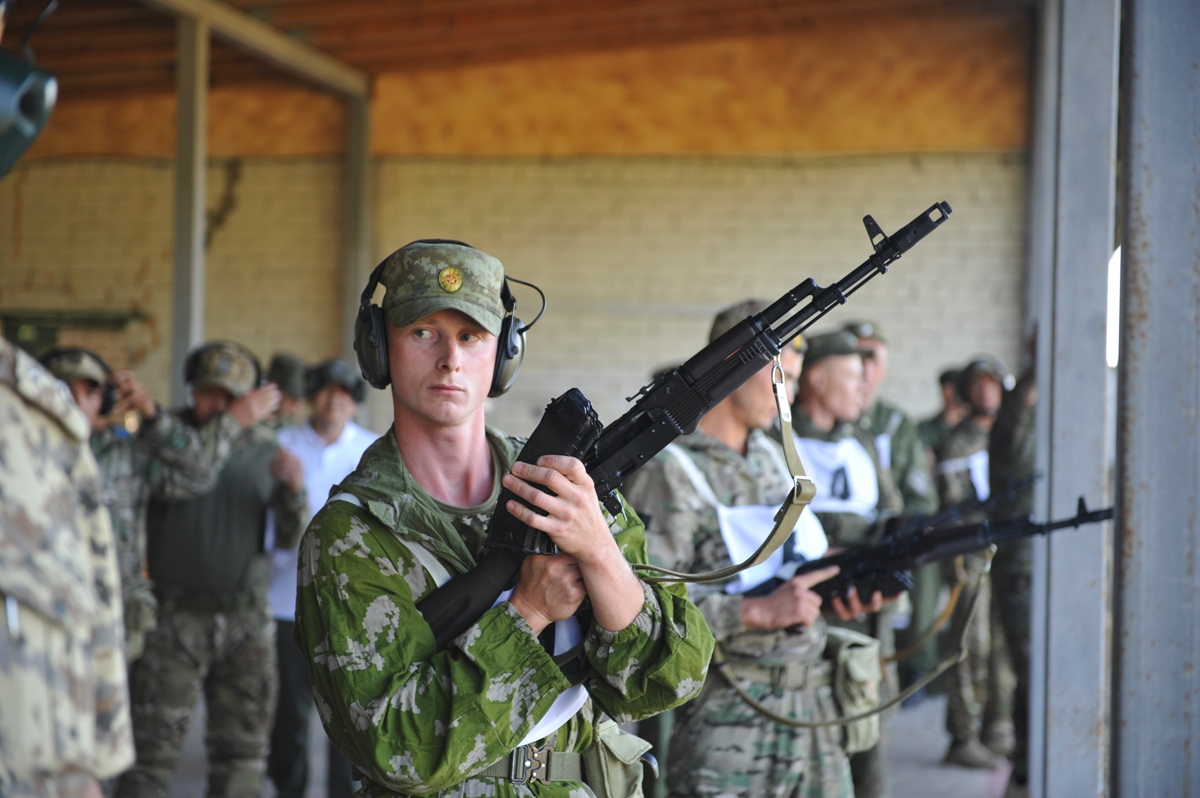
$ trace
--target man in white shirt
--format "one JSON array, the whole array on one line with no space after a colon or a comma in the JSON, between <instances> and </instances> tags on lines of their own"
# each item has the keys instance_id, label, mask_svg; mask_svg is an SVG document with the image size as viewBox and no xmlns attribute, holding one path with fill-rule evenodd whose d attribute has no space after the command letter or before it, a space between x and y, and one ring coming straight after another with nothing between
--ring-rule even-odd
<instances>
[{"instance_id":1,"label":"man in white shirt","mask_svg":"<svg viewBox=\"0 0 1200 798\"><path fill-rule=\"evenodd\" d=\"M311 512L314 516L325 503L331 487L339 483L356 468L363 453L379 436L352 422L365 396L365 384L359 375L342 360L331 360L307 371L307 398L313 411L308 423L279 430L279 443L297 456L303 465ZM293 549L272 551L272 573L269 590L270 603L277 625L277 645L280 674L280 688L267 771L281 798L303 798L308 780L308 728L313 704L307 661L292 639L295 614L297 569L297 551ZM346 798L351 792L349 762L330 746L329 798ZM271 549L273 525L269 519L266 544Z\"/></svg>"}]
</instances>

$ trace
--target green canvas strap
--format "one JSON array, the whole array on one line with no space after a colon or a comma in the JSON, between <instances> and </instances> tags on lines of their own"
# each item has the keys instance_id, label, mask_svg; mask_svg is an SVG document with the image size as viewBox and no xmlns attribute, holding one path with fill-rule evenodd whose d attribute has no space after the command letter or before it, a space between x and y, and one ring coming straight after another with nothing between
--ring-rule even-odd
<instances>
[{"instance_id":1,"label":"green canvas strap","mask_svg":"<svg viewBox=\"0 0 1200 798\"><path fill-rule=\"evenodd\" d=\"M572 781L581 782L583 778L582 755L578 753L552 751L543 746L526 745L518 747L514 751L475 775L477 777L503 778L515 784L525 784L530 781L549 782Z\"/></svg>"},{"instance_id":2,"label":"green canvas strap","mask_svg":"<svg viewBox=\"0 0 1200 798\"><path fill-rule=\"evenodd\" d=\"M666 583L671 582L702 583L724 581L747 569L763 563L788 539L799 520L801 514L816 495L816 486L806 474L794 440L791 415L783 380L783 370L777 356L772 368L772 383L779 415L785 459L794 484L774 518L775 526L758 550L742 563L702 574L685 573L649 564L633 564L634 569L643 572L642 579L649 583Z\"/></svg>"}]
</instances>

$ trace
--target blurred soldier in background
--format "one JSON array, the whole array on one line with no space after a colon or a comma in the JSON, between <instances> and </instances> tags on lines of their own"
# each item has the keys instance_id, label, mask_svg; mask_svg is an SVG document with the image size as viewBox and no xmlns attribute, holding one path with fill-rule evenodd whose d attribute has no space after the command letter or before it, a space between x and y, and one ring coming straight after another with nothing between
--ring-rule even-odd
<instances>
[{"instance_id":1,"label":"blurred soldier in background","mask_svg":"<svg viewBox=\"0 0 1200 798\"><path fill-rule=\"evenodd\" d=\"M1011 678L1006 678L1005 652L998 626L993 635L990 581L979 598L968 632L968 657L948 671L946 727L952 738L945 762L967 767L996 769L1004 765L1003 755L1011 752L1013 741L1010 692ZM954 428L937 449L937 484L943 508L971 500L986 501L990 495L988 441L1005 390L1012 387L1013 378L999 358L987 356L975 359L963 369L959 385L960 398L969 407L969 415ZM964 556L965 573L957 575L967 581L951 622L951 640L959 640L967 620L972 596L979 588L986 562L982 554ZM966 523L985 520L983 511L963 515Z\"/></svg>"},{"instance_id":2,"label":"blurred soldier in background","mask_svg":"<svg viewBox=\"0 0 1200 798\"><path fill-rule=\"evenodd\" d=\"M263 552L264 523L268 507L274 511L277 548L295 547L308 516L300 461L280 448L272 431L260 422L279 404L279 389L271 384L255 388L261 382L258 362L250 352L235 344L214 341L193 351L186 360L185 379L191 389L192 405L176 415L191 426L223 425L236 440L213 490L194 500L152 502L148 522L148 563L160 604L157 628L147 635L145 654L134 666L130 683L138 761L119 781L118 796L165 796L200 688L204 689L207 709L208 795L238 798L262 798L267 747L277 688L274 624L266 601L270 564ZM233 414L238 399L247 396L258 411L239 418Z\"/></svg>"},{"instance_id":3,"label":"blurred soldier in background","mask_svg":"<svg viewBox=\"0 0 1200 798\"><path fill-rule=\"evenodd\" d=\"M833 547L874 543L881 516L898 515L904 508L903 500L875 450L876 439L859 421L867 398L863 365L872 351L860 346L855 335L845 330L811 337L805 358L797 402L793 410L793 422L802 459L819 492L809 508L816 513ZM885 713L880 722L881 740L873 749L852 755L851 762L856 798L878 798L889 794L886 766L887 723L892 713ZM888 657L896 652L893 626L894 604L886 604L880 612L861 622L841 624L879 639L881 656ZM881 695L885 701L896 694L898 677L894 663L885 669L887 676Z\"/></svg>"},{"instance_id":4,"label":"blurred soldier in background","mask_svg":"<svg viewBox=\"0 0 1200 798\"><path fill-rule=\"evenodd\" d=\"M696 432L682 437L631 477L625 489L629 502L651 522L647 540L652 561L675 570L698 573L733 565L726 540L740 534L760 545L773 524L770 519L792 486L782 447L762 431L777 415L769 365L705 415ZM759 715L713 670L701 698L678 709L669 747L668 785L671 795L784 796L854 796L848 760L841 746L841 728L799 729L775 723ZM752 598L741 595L755 586L740 578L731 585L689 585L689 596L697 604L737 675L752 695L777 713L807 721L837 718L831 685L831 665L822 658L826 636L819 595L808 588L833 574L823 571L792 579L767 596ZM748 299L721 312L712 323L710 342L750 315L762 312L769 302ZM823 555L824 536L811 513L805 512L798 527L821 546L804 550L809 558ZM789 346L784 381L794 385L801 366L801 354Z\"/></svg>"},{"instance_id":5,"label":"blurred soldier in background","mask_svg":"<svg viewBox=\"0 0 1200 798\"><path fill-rule=\"evenodd\" d=\"M304 422L305 408L307 368L303 360L293 355L281 352L273 355L268 367L266 377L267 381L277 386L280 392L280 402L271 420L271 427L277 430L287 426L302 424Z\"/></svg>"},{"instance_id":6,"label":"blurred soldier in background","mask_svg":"<svg viewBox=\"0 0 1200 798\"><path fill-rule=\"evenodd\" d=\"M929 470L927 455L918 435L916 427L903 411L880 397L880 389L888 373L889 361L888 341L878 323L861 321L848 324L843 329L856 336L859 348L870 353L864 360L863 370L866 393L866 408L858 421L859 426L873 438L880 463L890 471L893 484L900 493L906 514L928 514L937 510L938 498Z\"/></svg>"},{"instance_id":7,"label":"blurred soldier in background","mask_svg":"<svg viewBox=\"0 0 1200 798\"><path fill-rule=\"evenodd\" d=\"M1016 676L1012 710L1014 734L1013 768L1006 798L1025 798L1028 794L1028 749L1032 544L1029 538L1000 545L992 566L993 598ZM1031 515L1033 510L1033 482L1036 441L1035 415L1037 396L1035 373L1032 366L1018 381L1014 389L1005 394L991 432L989 447L989 481L997 501L990 515L997 520Z\"/></svg>"},{"instance_id":8,"label":"blurred soldier in background","mask_svg":"<svg viewBox=\"0 0 1200 798\"><path fill-rule=\"evenodd\" d=\"M967 415L968 407L960 398L958 384L961 378L961 369L953 368L942 371L938 378L943 405L937 413L917 424L918 436L931 455L945 438Z\"/></svg>"},{"instance_id":9,"label":"blurred soldier in background","mask_svg":"<svg viewBox=\"0 0 1200 798\"><path fill-rule=\"evenodd\" d=\"M5 629L0 634L0 795L47 798L100 798L98 779L113 777L133 762L118 564L108 514L104 509L98 468L88 447L89 423L63 386L28 355L0 339L0 539L0 597L4 599Z\"/></svg>"},{"instance_id":10,"label":"blurred soldier in background","mask_svg":"<svg viewBox=\"0 0 1200 798\"><path fill-rule=\"evenodd\" d=\"M309 370L307 377L307 397L312 412L306 424L284 428L278 432L279 443L302 463L310 515L316 515L329 496L330 489L355 470L363 453L378 437L352 421L365 397L365 383L356 371L341 360L331 360ZM302 798L308 785L309 723L314 704L306 657L293 641L297 579L297 551L293 548L274 548L274 517L269 520L266 544L272 559L269 597L276 624L276 644L279 669L280 687L268 762L268 774L281 798ZM329 748L328 798L348 798L353 793L350 762L331 744Z\"/></svg>"},{"instance_id":11,"label":"blurred soldier in background","mask_svg":"<svg viewBox=\"0 0 1200 798\"><path fill-rule=\"evenodd\" d=\"M126 660L130 665L141 656L145 635L156 623L157 602L146 574L145 552L146 514L151 498L184 499L198 496L210 489L231 447L233 435L227 428L212 424L201 431L162 411L130 370L114 373L96 353L80 348L56 348L40 358L49 371L66 384L90 423L90 445L100 467L103 496L113 527L120 570L124 611ZM110 423L110 416L122 418L127 410L137 414L132 433L123 422ZM240 407L233 410L235 416L245 411Z\"/></svg>"}]
</instances>

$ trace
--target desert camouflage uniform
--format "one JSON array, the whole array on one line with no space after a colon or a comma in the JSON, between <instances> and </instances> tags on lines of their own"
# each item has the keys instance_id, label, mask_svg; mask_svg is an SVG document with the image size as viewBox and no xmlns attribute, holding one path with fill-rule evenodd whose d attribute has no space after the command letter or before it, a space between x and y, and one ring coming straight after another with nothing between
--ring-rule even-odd
<instances>
[{"instance_id":1,"label":"desert camouflage uniform","mask_svg":"<svg viewBox=\"0 0 1200 798\"><path fill-rule=\"evenodd\" d=\"M793 430L798 437L833 442L846 438L856 438L874 463L879 492L877 511L879 517L896 516L904 510L904 502L887 469L882 466L875 445L875 439L864 426L850 423L838 423L828 432L816 428L798 405L793 410ZM880 721L880 743L870 750L854 754L850 758L856 798L882 798L889 794L886 760L889 722L895 711L884 712ZM833 548L878 543L880 523L852 513L816 512ZM872 636L880 641L880 653L884 658L897 652L893 622L896 612L896 603L887 603L882 609L862 622L836 622L840 625ZM887 663L884 668L885 679L881 691L881 701L888 701L898 693L899 679L896 663Z\"/></svg>"},{"instance_id":2,"label":"desert camouflage uniform","mask_svg":"<svg viewBox=\"0 0 1200 798\"><path fill-rule=\"evenodd\" d=\"M232 418L224 414L199 430L183 423L168 413L160 411L154 419L145 423L133 436L122 427L110 428L91 434L91 447L100 468L104 500L112 522L120 569L124 614L126 660L131 664L142 655L145 634L156 624L157 601L146 575L145 553L147 508L151 498L186 499L201 495L212 487L235 438L242 430Z\"/></svg>"},{"instance_id":3,"label":"desert camouflage uniform","mask_svg":"<svg viewBox=\"0 0 1200 798\"><path fill-rule=\"evenodd\" d=\"M145 652L132 669L131 684L137 764L121 778L116 794L122 798L165 797L199 693L203 687L207 709L208 795L259 798L264 790L266 757L277 692L275 629L266 596L269 562L261 550L261 527L253 543L260 550L239 573L229 564L214 565L204 559L204 544L165 526L158 514L182 502L154 502L148 526L150 572L159 601L157 628L146 635ZM181 503L194 507L235 490L254 493L264 519L268 504L275 514L277 548L295 547L309 516L305 491L293 491L265 474L278 444L274 433L263 423L238 432L214 489L204 496ZM180 585L178 562L194 549L196 583ZM163 563L173 563L175 578L164 577ZM234 423L219 416L205 426L222 425ZM212 537L228 534L230 530L212 529ZM190 410L179 414L190 424Z\"/></svg>"},{"instance_id":4,"label":"desert camouflage uniform","mask_svg":"<svg viewBox=\"0 0 1200 798\"><path fill-rule=\"evenodd\" d=\"M1012 678L998 621L993 625L992 584L989 580L984 591L979 596L973 619L967 631L968 657L948 671L946 727L954 743L964 743L980 738L981 732L1006 727L1011 723L1011 702ZM937 451L938 461L937 485L943 508L979 498L965 462L969 456L988 449L989 432L969 415L946 437ZM974 594L978 592L984 561L982 555L972 554L964 557L966 583L951 621L950 638L954 646L960 640ZM964 514L964 522L972 523L984 520L984 512ZM948 577L954 565L947 563Z\"/></svg>"},{"instance_id":5,"label":"desert camouflage uniform","mask_svg":"<svg viewBox=\"0 0 1200 798\"><path fill-rule=\"evenodd\" d=\"M771 796L782 798L854 796L848 759L841 746L841 728L799 729L772 723L746 704L715 671L701 699L677 710L669 752L668 784L670 795ZM727 594L722 585L690 585L689 592L727 656L737 665L752 663L814 684L776 684L743 678L743 685L751 695L778 713L808 721L836 718L838 714L829 682L831 666L822 659L827 628L821 618L804 633L747 631L742 624L742 596ZM625 488L629 501L649 518L648 544L652 561L674 570L698 573L732 565L714 508L701 498L682 467L666 452L634 474ZM700 430L675 442L704 475L719 502L727 506L779 505L791 486L780 469L782 447L759 430L750 432L745 457Z\"/></svg>"},{"instance_id":6,"label":"desert camouflage uniform","mask_svg":"<svg viewBox=\"0 0 1200 798\"><path fill-rule=\"evenodd\" d=\"M1012 712L1014 728L1013 781L1025 785L1028 777L1029 676L1030 648L1032 548L1029 538L1001 545L993 562L992 577L994 602L1012 663L1016 681ZM991 433L989 447L989 474L991 490L997 501L990 515L997 520L1029 516L1033 508L1033 485L1014 492L1016 486L1032 477L1035 467L1036 427L1036 385L1032 371L1021 378L1014 389L1005 395Z\"/></svg>"},{"instance_id":7,"label":"desert camouflage uniform","mask_svg":"<svg viewBox=\"0 0 1200 798\"><path fill-rule=\"evenodd\" d=\"M88 423L62 385L31 358L0 339L0 596L5 602L5 628L0 634L0 795L68 798L82 794L94 778L107 778L120 772L134 760L130 727L118 569L108 514L103 509L98 469L87 445Z\"/></svg>"},{"instance_id":8,"label":"desert camouflage uniform","mask_svg":"<svg viewBox=\"0 0 1200 798\"><path fill-rule=\"evenodd\" d=\"M511 752L570 684L511 604L500 602L442 652L435 652L435 639L414 605L435 589L435 582L401 539L428 549L452 574L468 571L481 551L486 525L495 505L456 521L412 479L401 459L392 429L366 451L358 469L333 491L352 494L364 507L341 501L329 502L315 517L301 541L295 639L309 658L318 711L330 739L363 772L368 795L517 796L586 798L594 793L578 781L516 784L504 778L473 776ZM546 742L556 751L581 752L594 741L594 714L601 709L621 724L640 719L687 701L701 690L712 649L712 636L681 586L644 586L646 605L629 627L613 634L583 619L589 702ZM625 557L644 562L643 524L628 505L616 519L604 513ZM499 466L497 477L511 467L523 442L488 428L488 439Z\"/></svg>"}]
</instances>

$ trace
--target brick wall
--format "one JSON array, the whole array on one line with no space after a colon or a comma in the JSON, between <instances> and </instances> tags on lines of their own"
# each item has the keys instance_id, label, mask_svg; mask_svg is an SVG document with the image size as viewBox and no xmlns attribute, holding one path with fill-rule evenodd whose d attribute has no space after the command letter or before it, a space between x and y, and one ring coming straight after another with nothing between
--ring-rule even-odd
<instances>
[{"instance_id":1,"label":"brick wall","mask_svg":"<svg viewBox=\"0 0 1200 798\"><path fill-rule=\"evenodd\" d=\"M594 401L604 422L615 419L654 368L686 357L704 343L710 318L718 309L746 295L776 296L808 275L828 284L865 259L870 250L860 219L870 212L889 233L941 198L955 206L952 219L885 275L864 288L824 326L863 316L885 324L893 339L893 369L884 393L915 413L929 412L938 404L934 378L940 368L983 350L995 351L1015 366L1021 317L1025 162L1023 156L978 154L799 158L383 158L375 168L375 238L378 257L416 237L459 237L501 258L513 275L539 283L552 303L543 321L530 334L529 355L516 388L492 407L492 421L517 433L531 430L548 399L575 385ZM0 184L0 310L69 309L140 311L148 318L130 327L129 341L145 382L158 397L167 396L174 172L167 160L92 158L27 161ZM313 360L336 355L340 346L340 166L335 158L245 158L223 222L214 230L208 260L207 334L241 340L264 357L283 348ZM231 162L216 159L209 170L209 208L221 207ZM519 287L520 313L527 321L536 313L537 296ZM373 427L386 427L386 400L372 418Z\"/></svg>"},{"instance_id":2,"label":"brick wall","mask_svg":"<svg viewBox=\"0 0 1200 798\"><path fill-rule=\"evenodd\" d=\"M514 431L529 432L549 399L576 385L595 403L603 421L613 421L626 407L625 401L658 366L680 362L706 342L709 322L717 310L749 294L774 298L809 275L828 285L862 262L871 251L860 219L868 212L890 233L940 199L954 206L953 218L887 274L874 280L816 330L862 316L881 322L892 337L892 372L883 392L916 414L930 413L940 403L935 374L979 351L994 351L1016 367L1022 306L1024 158L1015 154L905 157L754 158L383 159L377 173L376 241L379 257L416 237L457 237L498 256L512 275L538 283L549 296L549 311L529 336L528 356L516 387L492 407L492 422ZM519 293L520 315L529 320L537 310L536 295Z\"/></svg>"},{"instance_id":3,"label":"brick wall","mask_svg":"<svg viewBox=\"0 0 1200 798\"><path fill-rule=\"evenodd\" d=\"M154 395L164 401L168 394L174 176L172 163L162 159L74 158L24 162L0 187L0 310L96 310L138 312L147 318L128 327L129 359ZM206 335L242 341L264 358L282 348L314 359L335 356L340 350L340 165L335 159L241 159L241 176L227 193L230 161L213 161L208 172L209 206L213 211L228 205L224 218L213 226L207 264Z\"/></svg>"}]
</instances>

